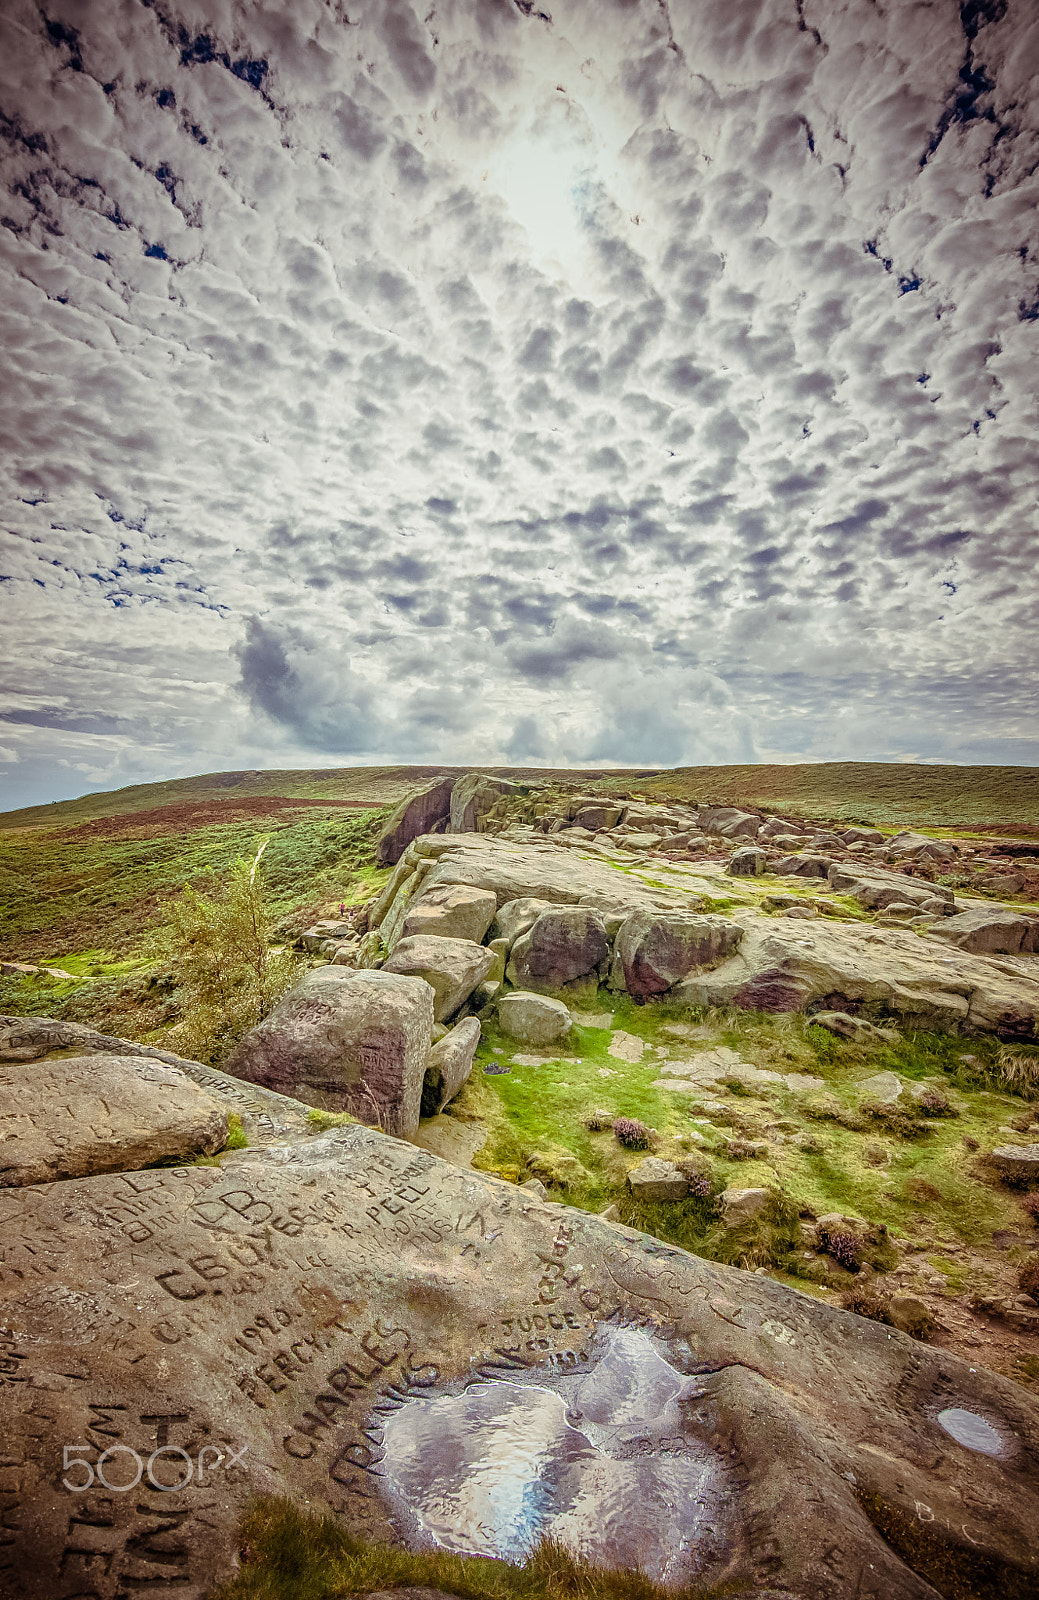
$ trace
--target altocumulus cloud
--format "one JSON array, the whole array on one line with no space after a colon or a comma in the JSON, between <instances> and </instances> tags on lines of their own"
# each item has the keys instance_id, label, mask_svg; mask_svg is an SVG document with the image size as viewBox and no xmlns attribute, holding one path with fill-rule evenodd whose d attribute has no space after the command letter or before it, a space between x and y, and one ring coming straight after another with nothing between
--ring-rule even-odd
<instances>
[{"instance_id":1,"label":"altocumulus cloud","mask_svg":"<svg viewBox=\"0 0 1039 1600\"><path fill-rule=\"evenodd\" d=\"M7 803L216 767L404 760L656 763L801 758L1037 760L1034 641L1039 305L1039 19L1030 0L826 0L607 0L260 4L258 0L10 0L0 17L3 139L0 256L8 378L2 394L6 688L0 712Z\"/></svg>"}]
</instances>

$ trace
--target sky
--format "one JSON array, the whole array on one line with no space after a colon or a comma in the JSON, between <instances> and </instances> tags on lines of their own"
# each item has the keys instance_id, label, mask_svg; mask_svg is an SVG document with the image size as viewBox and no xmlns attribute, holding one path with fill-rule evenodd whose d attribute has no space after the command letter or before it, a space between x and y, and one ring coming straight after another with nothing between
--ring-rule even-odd
<instances>
[{"instance_id":1,"label":"sky","mask_svg":"<svg viewBox=\"0 0 1039 1600\"><path fill-rule=\"evenodd\" d=\"M1039 8L1030 0L392 0L6 0L0 12L2 427L0 805L7 807L212 770L410 763L590 766L856 760L1039 764L1036 673L1039 279Z\"/></svg>"}]
</instances>

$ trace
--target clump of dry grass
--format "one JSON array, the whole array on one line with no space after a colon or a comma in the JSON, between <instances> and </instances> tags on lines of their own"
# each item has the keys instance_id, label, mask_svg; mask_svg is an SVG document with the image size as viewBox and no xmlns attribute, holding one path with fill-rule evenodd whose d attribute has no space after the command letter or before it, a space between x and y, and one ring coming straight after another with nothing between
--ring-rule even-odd
<instances>
[{"instance_id":1,"label":"clump of dry grass","mask_svg":"<svg viewBox=\"0 0 1039 1600\"><path fill-rule=\"evenodd\" d=\"M676 1600L673 1593L638 1572L616 1571L599 1567L551 1541L542 1541L519 1566L480 1557L465 1557L438 1550L419 1553L369 1544L351 1536L334 1516L311 1516L288 1498L271 1498L255 1501L243 1520L240 1532L241 1570L213 1594L212 1600L339 1600L377 1590L418 1585L444 1591L465 1600Z\"/></svg>"}]
</instances>

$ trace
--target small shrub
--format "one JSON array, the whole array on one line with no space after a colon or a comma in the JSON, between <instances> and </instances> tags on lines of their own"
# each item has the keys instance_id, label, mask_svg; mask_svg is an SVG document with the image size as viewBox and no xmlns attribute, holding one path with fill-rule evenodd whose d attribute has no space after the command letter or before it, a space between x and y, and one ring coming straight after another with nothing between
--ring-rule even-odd
<instances>
[{"instance_id":1,"label":"small shrub","mask_svg":"<svg viewBox=\"0 0 1039 1600\"><path fill-rule=\"evenodd\" d=\"M210 1064L219 1064L246 1033L265 1018L305 969L297 957L269 948L270 917L266 906L260 864L266 847L262 845L252 862L238 860L221 891L211 897L189 886L164 906L163 925L155 937L156 946L176 972L179 982L178 998L183 1019L174 1036L179 1052Z\"/></svg>"},{"instance_id":2,"label":"small shrub","mask_svg":"<svg viewBox=\"0 0 1039 1600\"><path fill-rule=\"evenodd\" d=\"M912 1177L906 1182L905 1189L906 1195L919 1205L927 1205L942 1201L943 1196L940 1190L926 1179L919 1177Z\"/></svg>"},{"instance_id":3,"label":"small shrub","mask_svg":"<svg viewBox=\"0 0 1039 1600\"><path fill-rule=\"evenodd\" d=\"M841 1307L858 1315L886 1325L892 1325L888 1299L862 1283L853 1287L843 1293L840 1300Z\"/></svg>"},{"instance_id":4,"label":"small shrub","mask_svg":"<svg viewBox=\"0 0 1039 1600\"><path fill-rule=\"evenodd\" d=\"M1018 1275L1018 1286L1021 1292L1029 1295L1039 1301L1039 1256L1033 1255L1021 1268Z\"/></svg>"},{"instance_id":5,"label":"small shrub","mask_svg":"<svg viewBox=\"0 0 1039 1600\"><path fill-rule=\"evenodd\" d=\"M836 1228L832 1229L821 1229L819 1237L821 1248L849 1272L858 1272L861 1259L861 1242L854 1233L845 1229Z\"/></svg>"},{"instance_id":6,"label":"small shrub","mask_svg":"<svg viewBox=\"0 0 1039 1600\"><path fill-rule=\"evenodd\" d=\"M874 1167L884 1167L888 1165L889 1159L889 1153L885 1146L872 1143L865 1146L862 1152L862 1159L868 1165Z\"/></svg>"},{"instance_id":7,"label":"small shrub","mask_svg":"<svg viewBox=\"0 0 1039 1600\"><path fill-rule=\"evenodd\" d=\"M970 1135L964 1135L962 1141L963 1145L968 1151L973 1152L977 1151L980 1147L980 1143L978 1139Z\"/></svg>"},{"instance_id":8,"label":"small shrub","mask_svg":"<svg viewBox=\"0 0 1039 1600\"><path fill-rule=\"evenodd\" d=\"M1039 1226L1039 1194L1034 1193L1026 1196L1022 1202L1022 1208L1036 1226Z\"/></svg>"},{"instance_id":9,"label":"small shrub","mask_svg":"<svg viewBox=\"0 0 1039 1600\"><path fill-rule=\"evenodd\" d=\"M587 1130L593 1132L603 1132L612 1128L615 1120L614 1113L608 1110L598 1109L588 1113L585 1118L584 1125Z\"/></svg>"},{"instance_id":10,"label":"small shrub","mask_svg":"<svg viewBox=\"0 0 1039 1600\"><path fill-rule=\"evenodd\" d=\"M874 1101L864 1101L860 1108L864 1116L883 1125L887 1130L907 1140L913 1140L928 1136L931 1131L922 1119L898 1108L897 1106Z\"/></svg>"},{"instance_id":11,"label":"small shrub","mask_svg":"<svg viewBox=\"0 0 1039 1600\"><path fill-rule=\"evenodd\" d=\"M958 1113L947 1097L939 1088L932 1086L924 1090L917 1103L921 1115L931 1118L946 1117L956 1117Z\"/></svg>"},{"instance_id":12,"label":"small shrub","mask_svg":"<svg viewBox=\"0 0 1039 1600\"><path fill-rule=\"evenodd\" d=\"M615 1137L623 1147L634 1150L642 1150L649 1147L649 1129L638 1119L627 1117L620 1117L613 1120L612 1127Z\"/></svg>"},{"instance_id":13,"label":"small shrub","mask_svg":"<svg viewBox=\"0 0 1039 1600\"><path fill-rule=\"evenodd\" d=\"M758 1153L757 1148L746 1141L738 1138L726 1140L725 1154L729 1159L740 1161L754 1159Z\"/></svg>"},{"instance_id":14,"label":"small shrub","mask_svg":"<svg viewBox=\"0 0 1039 1600\"><path fill-rule=\"evenodd\" d=\"M689 1178L689 1190L691 1197L703 1200L710 1198L712 1193L712 1180L708 1174L701 1173Z\"/></svg>"}]
</instances>

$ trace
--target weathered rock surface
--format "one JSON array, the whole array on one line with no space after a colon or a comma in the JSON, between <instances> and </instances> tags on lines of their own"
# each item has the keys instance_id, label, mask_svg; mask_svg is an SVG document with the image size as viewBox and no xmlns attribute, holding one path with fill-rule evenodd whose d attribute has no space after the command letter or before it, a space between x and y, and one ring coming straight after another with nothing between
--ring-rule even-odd
<instances>
[{"instance_id":1,"label":"weathered rock surface","mask_svg":"<svg viewBox=\"0 0 1039 1600\"><path fill-rule=\"evenodd\" d=\"M575 906L550 909L540 914L529 930L518 938L513 946L506 976L519 988L530 990L558 990L590 976L596 983L606 972L611 950L604 921L595 910Z\"/></svg>"},{"instance_id":2,"label":"weathered rock surface","mask_svg":"<svg viewBox=\"0 0 1039 1600\"><path fill-rule=\"evenodd\" d=\"M1023 1187L1039 1186L1039 1144L1007 1145L995 1148L987 1158L988 1162L1003 1178Z\"/></svg>"},{"instance_id":3,"label":"weathered rock surface","mask_svg":"<svg viewBox=\"0 0 1039 1600\"><path fill-rule=\"evenodd\" d=\"M480 817L489 812L500 797L517 792L519 785L508 780L474 772L466 774L453 784L450 801L450 822L453 832L470 832L476 828Z\"/></svg>"},{"instance_id":4,"label":"weathered rock surface","mask_svg":"<svg viewBox=\"0 0 1039 1600\"><path fill-rule=\"evenodd\" d=\"M552 1044L569 1035L572 1024L570 1012L564 1002L540 994L521 991L515 991L504 996L498 1003L498 1020L501 1030L510 1037L520 1042L543 1046Z\"/></svg>"},{"instance_id":5,"label":"weathered rock surface","mask_svg":"<svg viewBox=\"0 0 1039 1600\"><path fill-rule=\"evenodd\" d=\"M497 902L493 892L466 885L445 885L427 890L423 889L409 903L401 924L401 938L424 934L482 942L495 917Z\"/></svg>"},{"instance_id":6,"label":"weathered rock surface","mask_svg":"<svg viewBox=\"0 0 1039 1600\"><path fill-rule=\"evenodd\" d=\"M435 780L403 800L391 816L377 843L376 852L379 865L395 865L406 848L416 837L431 832L436 825L444 823L450 815L451 796L455 781L450 777Z\"/></svg>"},{"instance_id":7,"label":"weathered rock surface","mask_svg":"<svg viewBox=\"0 0 1039 1600\"><path fill-rule=\"evenodd\" d=\"M705 833L723 837L756 837L762 825L762 817L731 807L717 807L713 808L701 808L698 815L698 826Z\"/></svg>"},{"instance_id":8,"label":"weathered rock surface","mask_svg":"<svg viewBox=\"0 0 1039 1600\"><path fill-rule=\"evenodd\" d=\"M434 1021L446 1021L459 1009L489 973L495 962L494 953L470 940L423 935L400 939L382 970L385 974L404 974L423 979L434 991Z\"/></svg>"},{"instance_id":9,"label":"weathered rock surface","mask_svg":"<svg viewBox=\"0 0 1039 1600\"><path fill-rule=\"evenodd\" d=\"M932 930L933 935L974 953L1007 954L1039 952L1039 919L1027 917L995 907L971 907L945 919Z\"/></svg>"},{"instance_id":10,"label":"weathered rock surface","mask_svg":"<svg viewBox=\"0 0 1039 1600\"><path fill-rule=\"evenodd\" d=\"M418 1127L422 1087L434 1018L432 988L419 977L328 966L313 970L283 998L271 1015L246 1035L227 1060L228 1072L324 1109L349 1112L361 1120L407 1137Z\"/></svg>"},{"instance_id":11,"label":"weathered rock surface","mask_svg":"<svg viewBox=\"0 0 1039 1600\"><path fill-rule=\"evenodd\" d=\"M607 863L564 850L551 843L515 842L480 835L416 841L415 850L430 849L438 858L423 887L427 890L444 883L466 883L495 892L499 908L519 898L537 898L556 904L598 903L599 899L611 906L621 900L629 906L677 904L686 898L679 889L651 888Z\"/></svg>"},{"instance_id":12,"label":"weathered rock surface","mask_svg":"<svg viewBox=\"0 0 1039 1600\"><path fill-rule=\"evenodd\" d=\"M623 972L624 986L630 994L641 997L661 994L683 979L693 968L707 966L728 956L737 948L743 936L741 925L729 919L692 912L636 910L626 919L617 936L616 951Z\"/></svg>"},{"instance_id":13,"label":"weathered rock surface","mask_svg":"<svg viewBox=\"0 0 1039 1600\"><path fill-rule=\"evenodd\" d=\"M649 1156L628 1171L628 1184L634 1198L649 1201L667 1201L684 1199L688 1192L688 1181L674 1164L656 1157Z\"/></svg>"},{"instance_id":14,"label":"weathered rock surface","mask_svg":"<svg viewBox=\"0 0 1039 1600\"><path fill-rule=\"evenodd\" d=\"M161 1062L174 1067L202 1088L207 1095L238 1115L250 1145L264 1144L312 1133L308 1109L297 1100L244 1081L218 1069L177 1056L171 1052L102 1033L82 1025L45 1017L0 1016L0 1062L41 1060L56 1052L69 1051Z\"/></svg>"},{"instance_id":15,"label":"weathered rock surface","mask_svg":"<svg viewBox=\"0 0 1039 1600\"><path fill-rule=\"evenodd\" d=\"M501 1467L492 1443L507 1418L512 1439L533 1441L513 1467L532 1515L522 1532L574 1540L600 1561L638 1562L667 1581L824 1599L936 1600L937 1591L912 1568L984 1572L989 1595L1029 1595L1039 1583L1039 1401L1021 1385L770 1281L701 1259L580 1211L562 1208L354 1125L295 1148L262 1151L226 1171L192 1167L13 1189L0 1196L4 1257L0 1310L8 1382L0 1391L5 1463L4 1593L24 1600L173 1593L197 1600L234 1568L238 1516L252 1494L274 1490L338 1514L350 1531L387 1540L435 1523L447 1543L474 1548L470 1508L490 1506L486 1474ZM512 1504L483 1518L479 1538L506 1552L518 1533ZM997 1454L956 1442L952 1414L965 1411L987 1422ZM84 1465L61 1468L66 1445Z\"/></svg>"},{"instance_id":16,"label":"weathered rock surface","mask_svg":"<svg viewBox=\"0 0 1039 1600\"><path fill-rule=\"evenodd\" d=\"M505 941L510 949L513 943L523 934L528 932L542 912L550 909L552 902L543 899L526 897L507 902L499 908L495 921L497 936Z\"/></svg>"},{"instance_id":17,"label":"weathered rock surface","mask_svg":"<svg viewBox=\"0 0 1039 1600\"><path fill-rule=\"evenodd\" d=\"M729 860L726 870L731 876L755 876L765 873L767 863L764 851L755 846L744 846L737 850Z\"/></svg>"},{"instance_id":18,"label":"weathered rock surface","mask_svg":"<svg viewBox=\"0 0 1039 1600\"><path fill-rule=\"evenodd\" d=\"M140 1058L95 1054L42 1062L9 1062L0 1067L0 1187L141 1168L165 1160L211 1154L225 1144L228 1133L228 1111L174 1067Z\"/></svg>"},{"instance_id":19,"label":"weathered rock surface","mask_svg":"<svg viewBox=\"0 0 1039 1600\"><path fill-rule=\"evenodd\" d=\"M574 819L577 825L594 832L611 829L619 823L623 814L622 807L608 802L589 804L581 807L576 813Z\"/></svg>"},{"instance_id":20,"label":"weathered rock surface","mask_svg":"<svg viewBox=\"0 0 1039 1600\"><path fill-rule=\"evenodd\" d=\"M897 1030L880 1028L861 1017L853 1016L843 1012L823 1010L814 1012L811 1017L812 1023L822 1027L837 1036L855 1042L864 1044L885 1042L889 1043L898 1041Z\"/></svg>"},{"instance_id":21,"label":"weathered rock surface","mask_svg":"<svg viewBox=\"0 0 1039 1600\"><path fill-rule=\"evenodd\" d=\"M826 1010L847 1010L875 1021L901 1017L937 1031L996 1034L1007 1039L1031 1040L1039 1008L1039 986L1033 957L1018 957L1019 971L1007 957L998 961L939 944L910 931L828 921L745 920L745 936L736 954L711 972L695 975L676 985L670 996L684 1004L724 1005L778 1012L800 1010L820 1000Z\"/></svg>"},{"instance_id":22,"label":"weathered rock surface","mask_svg":"<svg viewBox=\"0 0 1039 1600\"><path fill-rule=\"evenodd\" d=\"M481 1028L477 1018L465 1018L431 1047L425 1071L421 1101L421 1115L427 1117L437 1115L454 1099L471 1073L475 1052L480 1042Z\"/></svg>"},{"instance_id":23,"label":"weathered rock surface","mask_svg":"<svg viewBox=\"0 0 1039 1600\"><path fill-rule=\"evenodd\" d=\"M723 1220L728 1227L737 1227L762 1215L768 1207L770 1198L769 1191L763 1188L739 1188L731 1187L725 1189L718 1198Z\"/></svg>"},{"instance_id":24,"label":"weathered rock surface","mask_svg":"<svg viewBox=\"0 0 1039 1600\"><path fill-rule=\"evenodd\" d=\"M773 871L778 875L826 878L833 863L828 856L812 853L799 853L776 860Z\"/></svg>"},{"instance_id":25,"label":"weathered rock surface","mask_svg":"<svg viewBox=\"0 0 1039 1600\"><path fill-rule=\"evenodd\" d=\"M853 896L865 909L878 910L892 903L903 902L922 904L932 899L954 904L953 892L948 887L909 877L902 873L886 871L881 868L864 869L853 863L831 863L827 874L832 889Z\"/></svg>"}]
</instances>

